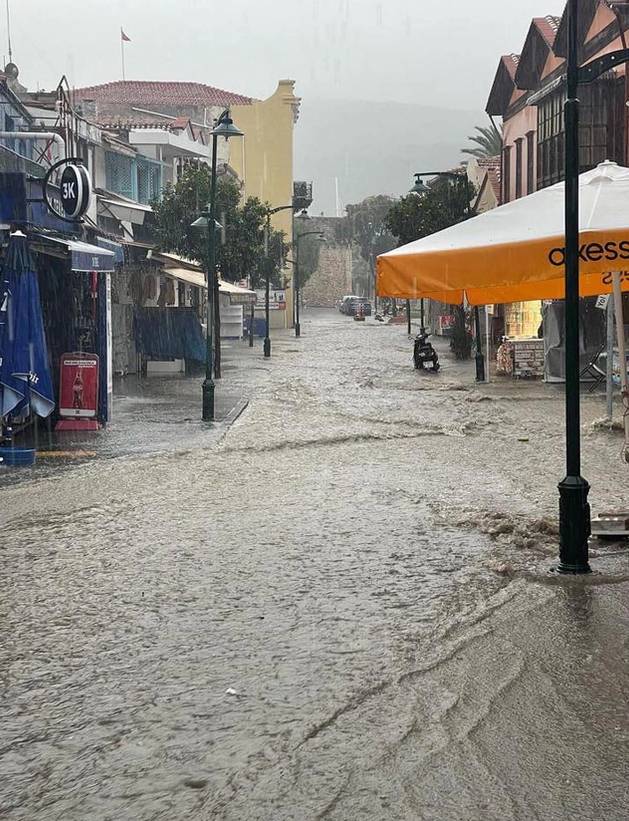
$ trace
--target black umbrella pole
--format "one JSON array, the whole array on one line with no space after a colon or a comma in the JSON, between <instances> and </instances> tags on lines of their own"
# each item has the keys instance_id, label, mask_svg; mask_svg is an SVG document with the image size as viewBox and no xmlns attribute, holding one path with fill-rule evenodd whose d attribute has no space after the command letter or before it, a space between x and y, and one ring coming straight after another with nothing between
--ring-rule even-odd
<instances>
[{"instance_id":1,"label":"black umbrella pole","mask_svg":"<svg viewBox=\"0 0 629 821\"><path fill-rule=\"evenodd\" d=\"M485 359L482 350L482 344L480 322L479 307L475 306L474 311L474 315L476 339L476 353L475 357L476 369L476 381L481 382L485 382Z\"/></svg>"},{"instance_id":2,"label":"black umbrella pole","mask_svg":"<svg viewBox=\"0 0 629 821\"><path fill-rule=\"evenodd\" d=\"M580 431L579 304L579 198L578 111L577 0L570 0L568 23L567 95L564 111L565 125L565 376L566 452L566 476L559 485L560 501L560 571L566 573L589 573L588 539L590 535L590 509L587 500L590 485L581 475Z\"/></svg>"}]
</instances>

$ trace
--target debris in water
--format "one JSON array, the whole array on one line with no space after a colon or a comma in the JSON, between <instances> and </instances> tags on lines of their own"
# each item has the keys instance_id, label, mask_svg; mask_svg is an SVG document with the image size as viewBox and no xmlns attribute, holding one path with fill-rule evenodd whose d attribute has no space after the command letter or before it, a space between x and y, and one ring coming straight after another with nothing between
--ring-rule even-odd
<instances>
[{"instance_id":1,"label":"debris in water","mask_svg":"<svg viewBox=\"0 0 629 821\"><path fill-rule=\"evenodd\" d=\"M230 687L225 691L226 695L237 697L241 695L234 689Z\"/></svg>"},{"instance_id":2,"label":"debris in water","mask_svg":"<svg viewBox=\"0 0 629 821\"><path fill-rule=\"evenodd\" d=\"M185 786L195 789L201 789L207 786L209 780L204 778L186 777L183 782Z\"/></svg>"},{"instance_id":3,"label":"debris in water","mask_svg":"<svg viewBox=\"0 0 629 821\"><path fill-rule=\"evenodd\" d=\"M522 437L518 437L518 442L528 443L529 441L529 437L524 436Z\"/></svg>"}]
</instances>

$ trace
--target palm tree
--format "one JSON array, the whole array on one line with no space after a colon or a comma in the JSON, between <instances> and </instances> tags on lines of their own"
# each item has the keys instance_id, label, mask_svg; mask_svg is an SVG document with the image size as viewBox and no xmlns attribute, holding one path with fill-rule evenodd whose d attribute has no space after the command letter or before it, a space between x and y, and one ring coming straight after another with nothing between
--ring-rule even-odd
<instances>
[{"instance_id":1,"label":"palm tree","mask_svg":"<svg viewBox=\"0 0 629 821\"><path fill-rule=\"evenodd\" d=\"M500 155L502 148L502 135L492 123L492 127L486 127L478 126L474 129L479 133L468 137L471 142L476 143L478 147L462 149L462 153L470 155L479 158L485 158L494 157Z\"/></svg>"}]
</instances>

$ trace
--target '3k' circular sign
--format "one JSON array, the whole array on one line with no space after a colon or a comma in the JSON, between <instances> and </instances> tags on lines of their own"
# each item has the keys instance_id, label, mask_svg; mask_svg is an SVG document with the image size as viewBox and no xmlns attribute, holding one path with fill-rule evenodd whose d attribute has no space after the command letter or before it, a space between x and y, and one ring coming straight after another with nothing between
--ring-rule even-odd
<instances>
[{"instance_id":1,"label":"'3k' circular sign","mask_svg":"<svg viewBox=\"0 0 629 821\"><path fill-rule=\"evenodd\" d=\"M91 195L91 181L86 168L80 165L67 164L61 177L60 186L61 203L65 214L71 219L77 219L84 215L89 206Z\"/></svg>"}]
</instances>

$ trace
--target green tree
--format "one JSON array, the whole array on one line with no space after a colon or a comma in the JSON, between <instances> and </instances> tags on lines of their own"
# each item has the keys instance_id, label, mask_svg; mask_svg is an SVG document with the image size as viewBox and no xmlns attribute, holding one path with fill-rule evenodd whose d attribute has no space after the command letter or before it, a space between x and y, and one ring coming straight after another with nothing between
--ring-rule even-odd
<instances>
[{"instance_id":1,"label":"green tree","mask_svg":"<svg viewBox=\"0 0 629 821\"><path fill-rule=\"evenodd\" d=\"M321 240L318 238L325 233L322 231L318 234L312 234L310 232L318 230L316 224L312 221L296 219L294 223L294 230L295 246L293 249L293 255L295 262L297 257L297 246L299 254L299 285L302 289L306 283L318 268L321 245ZM299 240L304 234L310 234L309 236L305 236Z\"/></svg>"},{"instance_id":2,"label":"green tree","mask_svg":"<svg viewBox=\"0 0 629 821\"><path fill-rule=\"evenodd\" d=\"M466 219L471 215L470 203L474 195L474 188L462 173L459 178L437 177L427 187L427 193L420 195L412 193L392 203L385 218L386 229L398 240L397 245L403 245L442 230Z\"/></svg>"},{"instance_id":3,"label":"green tree","mask_svg":"<svg viewBox=\"0 0 629 821\"><path fill-rule=\"evenodd\" d=\"M398 240L400 246L424 237L463 221L473 215L470 204L475 192L467 177L462 175L456 179L449 177L436 177L427 187L427 193L420 195L413 193L401 198L390 208L385 221L387 227ZM471 340L467 328L467 317L462 305L454 306L456 320L453 336L453 348L457 358L466 359L471 355Z\"/></svg>"},{"instance_id":4,"label":"green tree","mask_svg":"<svg viewBox=\"0 0 629 821\"><path fill-rule=\"evenodd\" d=\"M361 277L360 284L366 296L374 293L375 261L377 256L393 249L397 243L386 221L388 213L395 202L393 198L386 195L376 195L367 198L360 203L347 206L348 234L351 242L357 246L361 257L368 265L368 281L363 282Z\"/></svg>"},{"instance_id":5,"label":"green tree","mask_svg":"<svg viewBox=\"0 0 629 821\"><path fill-rule=\"evenodd\" d=\"M216 217L223 227L215 247L215 261L220 277L231 282L248 278L254 288L259 286L265 268L265 244L264 240L267 206L258 199L249 197L242 205L239 183L227 174L221 174L217 180L216 203ZM186 168L175 185L167 186L162 193L162 198L152 203L154 214L153 235L160 249L177 254L207 266L207 237L192 229L191 225L210 200L211 168L205 164ZM269 256L272 261L272 275L279 276L288 249L283 232L272 231L269 240ZM216 374L220 374L221 351L220 346L220 312L218 294L216 292L214 321L216 329L215 358Z\"/></svg>"},{"instance_id":6,"label":"green tree","mask_svg":"<svg viewBox=\"0 0 629 821\"><path fill-rule=\"evenodd\" d=\"M487 158L499 156L502 150L502 135L493 124L489 127L478 126L474 129L478 133L467 138L477 146L473 148L466 148L462 149L462 153L473 156L477 158Z\"/></svg>"},{"instance_id":7,"label":"green tree","mask_svg":"<svg viewBox=\"0 0 629 821\"><path fill-rule=\"evenodd\" d=\"M223 227L215 248L216 264L222 278L231 281L250 278L254 288L259 284L262 259L264 255L264 231L266 216L266 205L256 198L250 197L241 205L240 186L235 179L224 174L217 179L216 217ZM162 250L172 252L206 265L207 261L207 238L190 228L191 224L206 206L210 199L211 173L209 165L203 164L186 168L177 183L166 187L160 200L153 202L155 241ZM288 249L283 232L272 231L269 244L276 274L281 268Z\"/></svg>"}]
</instances>

